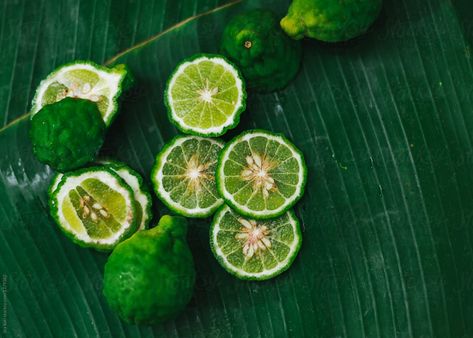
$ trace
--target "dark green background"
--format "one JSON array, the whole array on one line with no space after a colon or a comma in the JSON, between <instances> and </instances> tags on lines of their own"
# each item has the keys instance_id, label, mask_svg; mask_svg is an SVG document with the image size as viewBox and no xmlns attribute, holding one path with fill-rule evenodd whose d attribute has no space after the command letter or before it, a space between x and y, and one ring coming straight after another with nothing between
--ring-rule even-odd
<instances>
[{"instance_id":1,"label":"dark green background","mask_svg":"<svg viewBox=\"0 0 473 338\"><path fill-rule=\"evenodd\" d=\"M473 337L473 127L473 70L472 66L473 4L468 0L387 0L380 19L366 36L345 44L331 45L305 40L303 68L294 82L282 92L264 95L250 94L241 125L224 138L228 139L244 129L256 127L285 133L305 153L309 169L307 192L295 209L303 224L304 245L292 268L278 278L262 283L239 281L223 271L212 256L208 244L208 221L193 221L189 237L198 272L195 295L185 312L175 320L155 327L125 325L109 310L101 293L103 268L107 255L75 246L59 232L48 216L46 191L52 172L33 158L27 136L29 103L40 80L59 64L80 58L102 63L124 50L185 19L225 3L217 0L185 1L100 1L4 0L0 2L0 126L0 215L0 271L2 275L1 328L3 335L23 337L151 336L242 337L252 336L341 337ZM222 28L230 16L248 7L271 7L283 15L289 1L248 1L201 17L148 42L144 48L135 48L117 60L128 63L136 76L136 87L126 95L120 114L107 137L103 153L127 162L147 178L156 152L177 132L166 119L162 97L164 82L178 61L196 52L216 52ZM166 213L164 206L156 201L156 215Z\"/></svg>"}]
</instances>

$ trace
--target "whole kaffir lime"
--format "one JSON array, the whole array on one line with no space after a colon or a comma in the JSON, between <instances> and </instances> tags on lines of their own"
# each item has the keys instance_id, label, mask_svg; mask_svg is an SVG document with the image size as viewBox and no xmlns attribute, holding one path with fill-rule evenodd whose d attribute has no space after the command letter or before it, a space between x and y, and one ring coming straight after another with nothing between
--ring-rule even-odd
<instances>
[{"instance_id":1,"label":"whole kaffir lime","mask_svg":"<svg viewBox=\"0 0 473 338\"><path fill-rule=\"evenodd\" d=\"M240 68L247 82L247 87L259 91L268 92L284 88L296 75L300 65L301 57L301 48L300 43L289 38L281 29L274 13L268 10L253 10L236 16L228 23L224 30L221 45L222 52Z\"/></svg>"},{"instance_id":2,"label":"whole kaffir lime","mask_svg":"<svg viewBox=\"0 0 473 338\"><path fill-rule=\"evenodd\" d=\"M111 254L105 266L103 291L106 299L111 308L126 322L148 324L159 323L175 316L186 306L192 296L195 280L195 271L193 257L186 241L187 227L186 219L181 217L173 217L165 215L160 220L157 226L149 230L140 231L118 245Z\"/></svg>"},{"instance_id":3,"label":"whole kaffir lime","mask_svg":"<svg viewBox=\"0 0 473 338\"><path fill-rule=\"evenodd\" d=\"M61 172L75 169L82 166L91 161L93 161L103 142L106 128L97 105L93 102L88 100L72 98L66 98L55 103L45 106L31 118L30 137L33 147L33 151L38 160Z\"/></svg>"}]
</instances>

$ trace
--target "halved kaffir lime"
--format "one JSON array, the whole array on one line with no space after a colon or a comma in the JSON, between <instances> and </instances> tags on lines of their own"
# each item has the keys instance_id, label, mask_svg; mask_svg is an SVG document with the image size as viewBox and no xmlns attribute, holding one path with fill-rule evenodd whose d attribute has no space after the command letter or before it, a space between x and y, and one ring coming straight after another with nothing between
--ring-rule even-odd
<instances>
[{"instance_id":1,"label":"halved kaffir lime","mask_svg":"<svg viewBox=\"0 0 473 338\"><path fill-rule=\"evenodd\" d=\"M109 68L101 66L89 61L76 61L71 63L61 66L48 75L38 86L32 105L31 115L36 114L43 106L54 103L68 97L72 97L90 100L96 103L104 121L107 126L111 123L118 109L118 100L126 81L129 77L127 68L121 64L113 68Z\"/></svg>"},{"instance_id":2,"label":"halved kaffir lime","mask_svg":"<svg viewBox=\"0 0 473 338\"><path fill-rule=\"evenodd\" d=\"M277 276L289 268L293 262L301 246L302 237L298 220L292 211L285 212L282 216L271 220L263 220L259 221L241 216L225 205L215 214L210 231L210 243L212 251L220 264L230 273L241 279L258 280L265 280Z\"/></svg>"},{"instance_id":3,"label":"halved kaffir lime","mask_svg":"<svg viewBox=\"0 0 473 338\"><path fill-rule=\"evenodd\" d=\"M300 199L305 188L307 168L302 154L288 139L281 135L262 130L251 130L241 134L226 144L220 155L217 170L217 186L221 195L230 206L239 213L255 219L268 219L282 215Z\"/></svg>"},{"instance_id":4,"label":"halved kaffir lime","mask_svg":"<svg viewBox=\"0 0 473 338\"><path fill-rule=\"evenodd\" d=\"M170 120L184 133L202 136L221 136L229 129L233 128L238 124L240 113L245 109L246 101L246 92L242 77L237 68L222 56L209 54L198 54L180 63L169 79L165 93L165 102Z\"/></svg>"},{"instance_id":5,"label":"halved kaffir lime","mask_svg":"<svg viewBox=\"0 0 473 338\"><path fill-rule=\"evenodd\" d=\"M217 192L215 180L215 171L219 152L223 147L223 141L195 136L178 136L165 145L157 157L151 175L155 191L160 200L176 213L188 217L207 217L213 214L216 209L222 205L223 201Z\"/></svg>"},{"instance_id":6,"label":"halved kaffir lime","mask_svg":"<svg viewBox=\"0 0 473 338\"><path fill-rule=\"evenodd\" d=\"M137 214L133 191L120 176L111 170L104 167L92 167L67 173L61 178L59 184L50 197L51 214L62 231L76 243L82 246L105 250L110 250L119 242L133 233L138 226L136 218Z\"/></svg>"}]
</instances>

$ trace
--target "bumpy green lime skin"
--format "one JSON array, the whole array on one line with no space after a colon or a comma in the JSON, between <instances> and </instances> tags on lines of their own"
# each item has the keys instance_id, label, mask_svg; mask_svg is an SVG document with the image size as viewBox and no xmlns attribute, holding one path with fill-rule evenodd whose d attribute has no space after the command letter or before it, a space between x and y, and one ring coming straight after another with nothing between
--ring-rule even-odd
<instances>
[{"instance_id":1,"label":"bumpy green lime skin","mask_svg":"<svg viewBox=\"0 0 473 338\"><path fill-rule=\"evenodd\" d=\"M234 17L227 25L223 33L221 45L222 53L239 66L247 82L248 88L263 92L268 92L284 88L296 75L300 65L301 57L301 48L300 43L289 38L281 29L274 13L267 10L253 10Z\"/></svg>"},{"instance_id":2,"label":"bumpy green lime skin","mask_svg":"<svg viewBox=\"0 0 473 338\"><path fill-rule=\"evenodd\" d=\"M287 14L281 21L281 27L289 36L295 39L300 39L305 36L319 40L329 42L336 42L348 40L364 34L378 16L382 5L382 0L346 0L342 1L326 0L293 0L288 10Z\"/></svg>"},{"instance_id":3,"label":"bumpy green lime skin","mask_svg":"<svg viewBox=\"0 0 473 338\"><path fill-rule=\"evenodd\" d=\"M44 106L31 120L30 137L33 147L33 151L38 160L61 172L78 168L95 159L96 155L103 143L106 127L96 104L90 101L86 100L70 98L66 98L53 104Z\"/></svg>"},{"instance_id":4,"label":"bumpy green lime skin","mask_svg":"<svg viewBox=\"0 0 473 338\"><path fill-rule=\"evenodd\" d=\"M103 292L111 308L126 322L140 324L150 324L159 323L175 316L184 309L192 296L195 280L195 270L192 254L186 242L187 224L185 218L164 215L160 220L157 226L149 230L139 231L116 247L110 256L105 266Z\"/></svg>"}]
</instances>

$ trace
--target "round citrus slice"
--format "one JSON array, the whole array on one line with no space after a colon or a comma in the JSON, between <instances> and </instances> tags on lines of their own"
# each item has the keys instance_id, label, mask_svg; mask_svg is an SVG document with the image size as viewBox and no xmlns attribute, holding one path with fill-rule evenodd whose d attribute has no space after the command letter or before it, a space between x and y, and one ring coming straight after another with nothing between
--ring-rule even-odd
<instances>
[{"instance_id":1,"label":"round citrus slice","mask_svg":"<svg viewBox=\"0 0 473 338\"><path fill-rule=\"evenodd\" d=\"M222 205L223 201L217 192L215 180L215 171L219 152L223 147L223 142L218 140L193 136L178 136L164 146L157 156L151 176L156 194L164 204L176 213L184 216L201 218L211 216L218 207Z\"/></svg>"},{"instance_id":2,"label":"round citrus slice","mask_svg":"<svg viewBox=\"0 0 473 338\"><path fill-rule=\"evenodd\" d=\"M265 280L277 276L289 268L294 260L301 246L302 238L299 223L292 210L277 218L270 220L263 220L259 221L241 216L225 205L215 214L210 231L210 243L212 251L223 268L240 279L255 280Z\"/></svg>"},{"instance_id":3,"label":"round citrus slice","mask_svg":"<svg viewBox=\"0 0 473 338\"><path fill-rule=\"evenodd\" d=\"M90 167L65 174L51 196L51 214L62 231L77 244L86 247L91 247L102 250L110 250L119 242L133 233L137 229L136 214L136 205L132 189L113 171L104 167Z\"/></svg>"},{"instance_id":4,"label":"round citrus slice","mask_svg":"<svg viewBox=\"0 0 473 338\"><path fill-rule=\"evenodd\" d=\"M221 136L229 129L233 128L238 124L240 113L245 109L246 101L246 92L242 77L237 68L223 57L218 55L200 54L192 57L179 64L169 79L165 93L165 102L170 120L184 133L202 136Z\"/></svg>"},{"instance_id":5,"label":"round citrus slice","mask_svg":"<svg viewBox=\"0 0 473 338\"><path fill-rule=\"evenodd\" d=\"M104 121L107 126L111 123L118 109L118 99L122 91L123 82L127 79L127 68L122 65L118 65L113 68L109 68L101 66L89 61L76 61L71 63L61 66L48 75L40 84L36 92L32 105L31 116L37 113L43 106L54 103L68 97L80 98L90 100L96 103Z\"/></svg>"},{"instance_id":6,"label":"round citrus slice","mask_svg":"<svg viewBox=\"0 0 473 338\"><path fill-rule=\"evenodd\" d=\"M281 135L262 130L251 130L236 137L227 144L220 154L216 176L218 190L226 202L242 215L257 219L269 219L281 215L294 205L302 196L306 181L307 168L302 154L291 142Z\"/></svg>"},{"instance_id":7,"label":"round citrus slice","mask_svg":"<svg viewBox=\"0 0 473 338\"><path fill-rule=\"evenodd\" d=\"M98 162L115 171L133 190L135 199L139 205L137 209L137 222L139 225L138 230L142 230L147 229L152 216L152 199L148 189L144 183L140 174L122 162L106 160Z\"/></svg>"}]
</instances>

